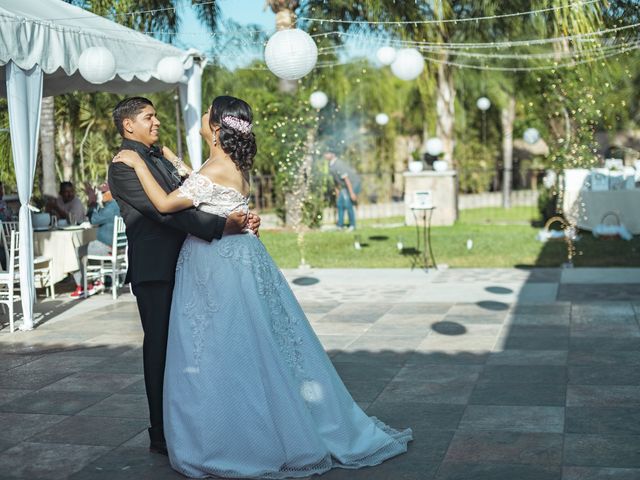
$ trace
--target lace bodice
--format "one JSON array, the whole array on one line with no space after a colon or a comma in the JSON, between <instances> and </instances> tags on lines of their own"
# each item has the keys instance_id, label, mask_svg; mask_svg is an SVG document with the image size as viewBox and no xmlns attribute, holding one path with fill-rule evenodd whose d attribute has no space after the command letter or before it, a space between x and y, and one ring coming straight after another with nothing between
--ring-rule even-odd
<instances>
[{"instance_id":1,"label":"lace bodice","mask_svg":"<svg viewBox=\"0 0 640 480\"><path fill-rule=\"evenodd\" d=\"M214 182L204 175L194 171L184 182L179 188L179 196L185 198L191 199L195 207L201 210L212 214L226 217L231 213L236 210L248 211L248 197L243 196L239 191L234 188L221 185Z\"/></svg>"}]
</instances>

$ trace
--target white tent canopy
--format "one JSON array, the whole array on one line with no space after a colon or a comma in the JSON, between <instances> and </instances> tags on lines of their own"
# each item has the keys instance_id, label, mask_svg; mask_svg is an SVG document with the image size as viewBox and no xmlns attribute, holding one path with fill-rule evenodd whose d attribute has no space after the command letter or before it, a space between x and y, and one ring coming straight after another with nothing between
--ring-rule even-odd
<instances>
[{"instance_id":1,"label":"white tent canopy","mask_svg":"<svg viewBox=\"0 0 640 480\"><path fill-rule=\"evenodd\" d=\"M28 206L32 193L37 152L41 97L76 91L94 92L99 91L124 94L146 93L174 88L177 84L169 84L160 80L156 67L161 58L178 57L183 63L186 78L179 88L188 139L188 147L191 161L195 168L201 164L202 149L198 134L201 109L201 55L194 51L184 51L79 8L57 0L0 0L0 94L8 98L12 148L20 201L20 276L22 304L24 314L23 329L31 329L33 325L33 303L34 299L32 233L32 227ZM114 55L117 71L112 79L102 84L93 84L84 79L78 69L80 56L88 47L106 47Z\"/></svg>"}]
</instances>

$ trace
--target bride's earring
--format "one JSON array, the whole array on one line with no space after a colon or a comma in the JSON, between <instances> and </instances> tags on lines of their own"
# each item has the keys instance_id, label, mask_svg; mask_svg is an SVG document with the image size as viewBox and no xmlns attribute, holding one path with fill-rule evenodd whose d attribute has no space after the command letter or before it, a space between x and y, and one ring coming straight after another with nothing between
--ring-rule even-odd
<instances>
[{"instance_id":1,"label":"bride's earring","mask_svg":"<svg viewBox=\"0 0 640 480\"><path fill-rule=\"evenodd\" d=\"M216 134L214 130L212 141L213 146L217 146Z\"/></svg>"}]
</instances>

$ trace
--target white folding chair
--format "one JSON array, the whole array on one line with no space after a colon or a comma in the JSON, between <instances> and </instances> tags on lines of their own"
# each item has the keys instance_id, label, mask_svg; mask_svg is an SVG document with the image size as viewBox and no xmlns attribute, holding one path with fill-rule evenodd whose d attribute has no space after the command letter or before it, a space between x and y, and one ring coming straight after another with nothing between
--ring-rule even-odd
<instances>
[{"instance_id":1,"label":"white folding chair","mask_svg":"<svg viewBox=\"0 0 640 480\"><path fill-rule=\"evenodd\" d=\"M5 258L9 258L9 244L12 230L18 231L18 227L19 223L18 221L2 221L0 224L1 225L0 232L1 237L2 245L5 251Z\"/></svg>"},{"instance_id":2,"label":"white folding chair","mask_svg":"<svg viewBox=\"0 0 640 480\"><path fill-rule=\"evenodd\" d=\"M14 332L14 302L16 299L17 284L19 287L19 275L18 271L19 265L19 234L17 230L11 230L9 238L9 245L7 259L7 272L0 272L0 304L7 305L9 314L10 332Z\"/></svg>"},{"instance_id":3,"label":"white folding chair","mask_svg":"<svg viewBox=\"0 0 640 480\"><path fill-rule=\"evenodd\" d=\"M40 287L45 289L45 293L48 288L50 299L55 299L55 289L52 274L52 270L53 258L46 256L34 256L34 280L39 283ZM1 222L1 231L2 241L5 251L5 258L9 259L9 246L11 234L12 231L18 232L19 222L15 221L7 221L5 222ZM20 245L16 244L16 249L18 249Z\"/></svg>"},{"instance_id":4,"label":"white folding chair","mask_svg":"<svg viewBox=\"0 0 640 480\"><path fill-rule=\"evenodd\" d=\"M87 255L82 259L84 278L84 297L88 297L88 283L90 278L92 280L99 279L104 283L106 274L110 276L112 281L111 287L113 300L117 299L118 292L118 288L123 285L124 276L127 270L127 247L126 228L122 217L116 216L114 220L114 227L111 254L107 255ZM120 279L122 277L122 284Z\"/></svg>"}]
</instances>

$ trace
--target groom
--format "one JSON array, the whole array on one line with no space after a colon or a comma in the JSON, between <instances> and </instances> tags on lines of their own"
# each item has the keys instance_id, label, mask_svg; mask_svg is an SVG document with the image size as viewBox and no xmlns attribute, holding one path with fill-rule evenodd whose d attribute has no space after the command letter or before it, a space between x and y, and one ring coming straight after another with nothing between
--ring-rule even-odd
<instances>
[{"instance_id":1,"label":"groom","mask_svg":"<svg viewBox=\"0 0 640 480\"><path fill-rule=\"evenodd\" d=\"M144 375L150 415L150 450L160 453L167 454L163 430L163 382L169 321L176 264L181 247L187 233L208 241L219 238L224 234L240 234L245 226L256 232L261 220L253 214L247 215L237 212L226 218L198 211L194 208L167 215L158 212L147 197L134 171L123 163L112 163L109 168L108 180L112 194L118 204L126 225L129 262L127 276L136 297L144 333L143 350ZM132 97L120 101L113 110L113 121L123 139L120 150L133 150L145 161L150 171L167 193L180 187L181 179L174 165L164 157L160 148L154 145L158 141L159 123L152 101L142 97Z\"/></svg>"}]
</instances>

